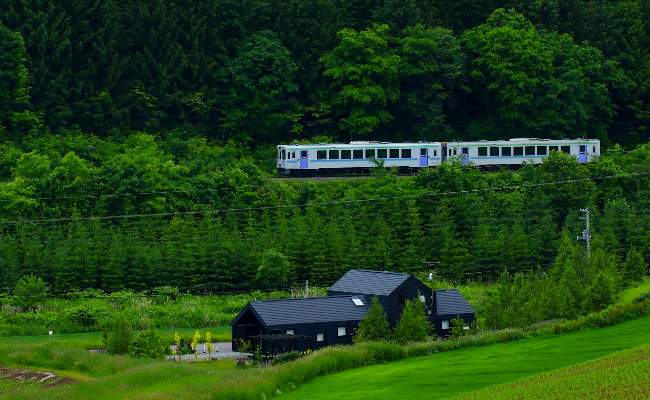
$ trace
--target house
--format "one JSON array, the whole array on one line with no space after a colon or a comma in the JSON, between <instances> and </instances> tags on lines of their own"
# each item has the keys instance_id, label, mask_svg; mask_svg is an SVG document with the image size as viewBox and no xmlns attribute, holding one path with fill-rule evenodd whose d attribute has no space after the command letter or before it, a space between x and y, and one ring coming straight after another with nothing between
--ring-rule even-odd
<instances>
[{"instance_id":1,"label":"house","mask_svg":"<svg viewBox=\"0 0 650 400\"><path fill-rule=\"evenodd\" d=\"M428 315L432 315L433 305L432 290L418 279L409 274L383 271L365 270L354 269L349 271L328 289L328 295L349 295L358 294L377 297L386 313L391 326L395 326L399 320L406 300L418 299L424 303L427 310Z\"/></svg>"},{"instance_id":2,"label":"house","mask_svg":"<svg viewBox=\"0 0 650 400\"><path fill-rule=\"evenodd\" d=\"M351 343L353 333L368 310L370 299L362 295L342 295L335 296L256 301L249 303L236 317L232 322L232 342L234 351L240 351L243 343L250 342L250 349L255 349L259 345L264 354L275 354L297 350L316 349L326 346Z\"/></svg>"},{"instance_id":3,"label":"house","mask_svg":"<svg viewBox=\"0 0 650 400\"><path fill-rule=\"evenodd\" d=\"M474 310L456 289L433 291L419 280L410 274L381 271L363 270L350 270L328 289L328 297L319 297L256 301L250 302L236 317L232 322L232 342L234 351L250 351L260 347L264 354L275 354L291 351L300 351L340 344L349 344L360 322L367 313L372 298L376 296L386 312L390 325L395 326L400 318L406 301L416 299L424 303L428 318L438 336L444 337L450 335L451 321L458 316L463 319L467 328L474 319Z\"/></svg>"},{"instance_id":4,"label":"house","mask_svg":"<svg viewBox=\"0 0 650 400\"><path fill-rule=\"evenodd\" d=\"M457 289L448 289L446 290L437 290L434 292L435 308L435 313L431 319L436 333L440 337L446 337L450 335L452 320L459 317L465 321L464 328L469 330L471 324L475 318L475 311L465 298L461 295Z\"/></svg>"}]
</instances>

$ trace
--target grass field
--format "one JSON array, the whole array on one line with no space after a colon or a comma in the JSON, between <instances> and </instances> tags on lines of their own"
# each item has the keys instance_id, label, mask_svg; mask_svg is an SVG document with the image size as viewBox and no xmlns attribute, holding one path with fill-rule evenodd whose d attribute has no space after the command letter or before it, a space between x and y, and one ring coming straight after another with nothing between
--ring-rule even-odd
<instances>
[{"instance_id":1,"label":"grass field","mask_svg":"<svg viewBox=\"0 0 650 400\"><path fill-rule=\"evenodd\" d=\"M518 380L511 383L492 386L485 389L459 396L458 400L527 399L549 400L554 399L650 399L650 344L635 348L619 352L591 361Z\"/></svg>"},{"instance_id":2,"label":"grass field","mask_svg":"<svg viewBox=\"0 0 650 400\"><path fill-rule=\"evenodd\" d=\"M347 371L316 379L292 392L286 394L282 399L334 399L343 398L347 400L368 399L444 399L497 384L586 361L614 352L650 342L650 316L607 328L587 330L555 337L540 338L476 348L471 348Z\"/></svg>"}]
</instances>

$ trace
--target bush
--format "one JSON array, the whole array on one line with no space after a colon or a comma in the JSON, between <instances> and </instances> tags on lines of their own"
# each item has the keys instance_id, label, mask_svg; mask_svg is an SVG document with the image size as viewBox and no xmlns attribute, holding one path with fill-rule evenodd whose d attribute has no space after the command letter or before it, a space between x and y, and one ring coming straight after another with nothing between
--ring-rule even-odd
<instances>
[{"instance_id":1,"label":"bush","mask_svg":"<svg viewBox=\"0 0 650 400\"><path fill-rule=\"evenodd\" d=\"M39 277L32 275L28 275L19 280L16 285L13 298L14 304L28 310L34 310L44 302L48 295L48 288L45 282Z\"/></svg>"},{"instance_id":2,"label":"bush","mask_svg":"<svg viewBox=\"0 0 650 400\"><path fill-rule=\"evenodd\" d=\"M170 349L157 332L153 330L148 330L139 334L131 344L129 353L134 357L143 358L153 358L158 359L170 354Z\"/></svg>"},{"instance_id":3,"label":"bush","mask_svg":"<svg viewBox=\"0 0 650 400\"><path fill-rule=\"evenodd\" d=\"M295 351L294 351L286 353L280 354L273 359L272 364L273 365L281 364L289 362L294 361L303 357L307 354L306 353Z\"/></svg>"},{"instance_id":4,"label":"bush","mask_svg":"<svg viewBox=\"0 0 650 400\"><path fill-rule=\"evenodd\" d=\"M64 314L67 319L76 324L83 327L92 327L98 325L99 322L105 318L107 313L103 308L89 304L84 304L64 310Z\"/></svg>"},{"instance_id":5,"label":"bush","mask_svg":"<svg viewBox=\"0 0 650 400\"><path fill-rule=\"evenodd\" d=\"M127 318L123 315L117 314L107 326L103 333L105 349L108 354L125 354L129 352L129 349L133 340L133 333L131 325Z\"/></svg>"}]
</instances>

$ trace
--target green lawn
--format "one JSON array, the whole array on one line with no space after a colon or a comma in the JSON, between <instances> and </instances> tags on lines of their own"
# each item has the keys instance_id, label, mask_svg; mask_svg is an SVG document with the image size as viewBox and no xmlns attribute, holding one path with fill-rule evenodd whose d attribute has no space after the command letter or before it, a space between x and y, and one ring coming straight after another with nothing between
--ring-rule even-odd
<instances>
[{"instance_id":1,"label":"green lawn","mask_svg":"<svg viewBox=\"0 0 650 400\"><path fill-rule=\"evenodd\" d=\"M347 399L440 399L449 398L467 392L593 359L615 351L650 343L650 316L606 328L589 330L553 337L530 339L523 341L461 350L347 371L320 378L285 395L282 399Z\"/></svg>"},{"instance_id":2,"label":"green lawn","mask_svg":"<svg viewBox=\"0 0 650 400\"><path fill-rule=\"evenodd\" d=\"M517 380L510 383L491 386L487 388L461 396L458 400L486 400L499 399L503 400L526 399L537 399L541 400L558 399L574 400L589 399L650 399L650 345L644 345L635 348L615 353L595 360Z\"/></svg>"}]
</instances>

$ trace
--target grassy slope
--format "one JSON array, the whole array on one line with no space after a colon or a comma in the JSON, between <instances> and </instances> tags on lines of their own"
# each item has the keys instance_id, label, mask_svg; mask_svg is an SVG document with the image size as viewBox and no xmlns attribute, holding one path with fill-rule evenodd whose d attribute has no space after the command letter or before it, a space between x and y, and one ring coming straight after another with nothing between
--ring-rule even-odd
<instances>
[{"instance_id":1,"label":"grassy slope","mask_svg":"<svg viewBox=\"0 0 650 400\"><path fill-rule=\"evenodd\" d=\"M348 371L320 378L285 395L283 399L332 399L343 398L347 400L362 399L434 399L449 398L462 393L546 371L593 359L615 351L636 346L650 342L650 316L611 327L578 332L557 337L541 338L477 348L472 348Z\"/></svg>"},{"instance_id":2,"label":"grassy slope","mask_svg":"<svg viewBox=\"0 0 650 400\"><path fill-rule=\"evenodd\" d=\"M556 399L645 399L650 398L650 344L620 352L595 360L522 379L506 384L496 385L460 396L458 400L525 399L537 399L541 400Z\"/></svg>"},{"instance_id":3,"label":"grassy slope","mask_svg":"<svg viewBox=\"0 0 650 400\"><path fill-rule=\"evenodd\" d=\"M635 287L627 289L620 294L620 301L624 303L630 303L641 296L650 293L650 279L646 279L645 282Z\"/></svg>"}]
</instances>

